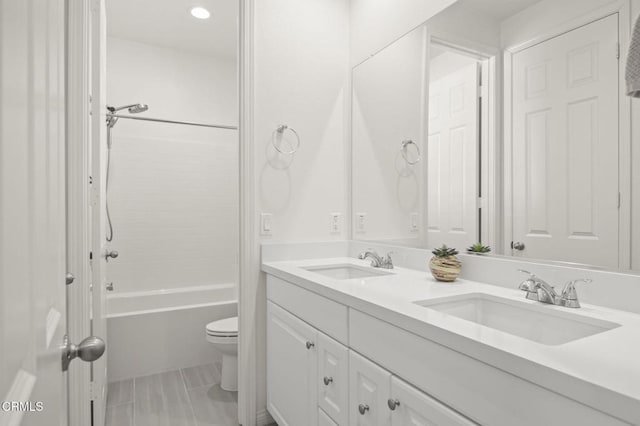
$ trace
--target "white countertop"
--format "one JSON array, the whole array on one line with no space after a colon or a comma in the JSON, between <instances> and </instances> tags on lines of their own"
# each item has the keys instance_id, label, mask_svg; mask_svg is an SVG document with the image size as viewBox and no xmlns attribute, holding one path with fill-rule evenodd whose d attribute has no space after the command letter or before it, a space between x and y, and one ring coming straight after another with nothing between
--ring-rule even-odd
<instances>
[{"instance_id":1,"label":"white countertop","mask_svg":"<svg viewBox=\"0 0 640 426\"><path fill-rule=\"evenodd\" d=\"M302 268L313 266L348 264L368 267L370 262L347 257L333 258L264 262L262 270L318 294L380 319L546 388L619 418L632 424L640 424L640 315L596 306L583 304L581 308L575 309L543 304L545 309L567 311L573 314L620 324L617 328L559 345L545 345L452 316L418 305L413 302L471 293L481 293L533 304L541 303L525 299L523 291L511 289L461 279L451 283L437 282L429 273L397 267L388 275L357 279L337 280Z\"/></svg>"}]
</instances>

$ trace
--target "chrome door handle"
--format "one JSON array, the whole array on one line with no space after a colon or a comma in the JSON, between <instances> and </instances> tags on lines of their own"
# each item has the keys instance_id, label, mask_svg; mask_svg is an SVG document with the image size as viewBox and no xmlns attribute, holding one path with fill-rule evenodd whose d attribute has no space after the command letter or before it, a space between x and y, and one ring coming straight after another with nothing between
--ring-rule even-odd
<instances>
[{"instance_id":1,"label":"chrome door handle","mask_svg":"<svg viewBox=\"0 0 640 426\"><path fill-rule=\"evenodd\" d=\"M521 251L525 249L525 244L521 242L511 242L511 248L515 250Z\"/></svg>"},{"instance_id":2,"label":"chrome door handle","mask_svg":"<svg viewBox=\"0 0 640 426\"><path fill-rule=\"evenodd\" d=\"M62 351L62 371L67 371L70 363L73 359L78 358L82 359L83 361L90 362L97 360L105 353L105 342L100 338L93 336L88 337L81 341L79 345L76 345L70 342L68 335L64 336Z\"/></svg>"},{"instance_id":3,"label":"chrome door handle","mask_svg":"<svg viewBox=\"0 0 640 426\"><path fill-rule=\"evenodd\" d=\"M359 404L358 409L360 414L363 415L370 409L368 405L366 404Z\"/></svg>"},{"instance_id":4,"label":"chrome door handle","mask_svg":"<svg viewBox=\"0 0 640 426\"><path fill-rule=\"evenodd\" d=\"M106 252L105 256L108 261L109 258L113 258L114 259L118 257L119 256L119 252L115 250L111 250Z\"/></svg>"},{"instance_id":5,"label":"chrome door handle","mask_svg":"<svg viewBox=\"0 0 640 426\"><path fill-rule=\"evenodd\" d=\"M308 350L315 346L315 344L313 342L309 341L306 342L306 347Z\"/></svg>"},{"instance_id":6,"label":"chrome door handle","mask_svg":"<svg viewBox=\"0 0 640 426\"><path fill-rule=\"evenodd\" d=\"M394 411L400 404L399 400L397 399L390 399L392 398L388 399L388 406L390 410Z\"/></svg>"},{"instance_id":7,"label":"chrome door handle","mask_svg":"<svg viewBox=\"0 0 640 426\"><path fill-rule=\"evenodd\" d=\"M327 377L325 376L323 380L323 381L325 385L326 386L327 386L331 383L333 382L333 378L331 377Z\"/></svg>"},{"instance_id":8,"label":"chrome door handle","mask_svg":"<svg viewBox=\"0 0 640 426\"><path fill-rule=\"evenodd\" d=\"M66 281L66 285L69 285L73 283L75 279L75 277L72 273L68 272L67 272L65 277Z\"/></svg>"}]
</instances>

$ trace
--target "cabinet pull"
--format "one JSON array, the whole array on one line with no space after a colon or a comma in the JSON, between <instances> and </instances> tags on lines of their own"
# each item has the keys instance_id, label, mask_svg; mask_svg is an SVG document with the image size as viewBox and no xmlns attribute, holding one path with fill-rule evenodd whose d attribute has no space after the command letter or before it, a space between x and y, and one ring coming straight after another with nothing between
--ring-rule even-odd
<instances>
[{"instance_id":1,"label":"cabinet pull","mask_svg":"<svg viewBox=\"0 0 640 426\"><path fill-rule=\"evenodd\" d=\"M313 342L309 341L306 342L306 347L308 350L315 346L315 344Z\"/></svg>"},{"instance_id":2,"label":"cabinet pull","mask_svg":"<svg viewBox=\"0 0 640 426\"><path fill-rule=\"evenodd\" d=\"M333 378L331 377L327 377L325 376L323 380L325 385L326 386L327 386L331 383L333 382Z\"/></svg>"},{"instance_id":3,"label":"cabinet pull","mask_svg":"<svg viewBox=\"0 0 640 426\"><path fill-rule=\"evenodd\" d=\"M396 408L396 407L400 405L400 403L398 399L388 399L388 406L390 410L394 411Z\"/></svg>"},{"instance_id":4,"label":"cabinet pull","mask_svg":"<svg viewBox=\"0 0 640 426\"><path fill-rule=\"evenodd\" d=\"M364 404L359 404L358 409L360 414L363 415L370 409L368 405Z\"/></svg>"}]
</instances>

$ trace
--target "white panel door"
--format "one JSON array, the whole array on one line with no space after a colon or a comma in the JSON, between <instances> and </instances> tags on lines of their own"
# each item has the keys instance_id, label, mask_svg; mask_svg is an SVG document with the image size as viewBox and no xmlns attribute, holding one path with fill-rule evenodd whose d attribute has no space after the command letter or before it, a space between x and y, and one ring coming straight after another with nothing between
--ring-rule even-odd
<instances>
[{"instance_id":1,"label":"white panel door","mask_svg":"<svg viewBox=\"0 0 640 426\"><path fill-rule=\"evenodd\" d=\"M317 422L317 342L317 331L310 326L271 302L268 302L267 325L267 408L279 426L316 426Z\"/></svg>"},{"instance_id":2,"label":"white panel door","mask_svg":"<svg viewBox=\"0 0 640 426\"><path fill-rule=\"evenodd\" d=\"M320 332L318 332L318 377L317 381L318 389L318 405L336 421L340 425L348 425L348 394L349 384L348 365L349 361L348 348Z\"/></svg>"},{"instance_id":3,"label":"white panel door","mask_svg":"<svg viewBox=\"0 0 640 426\"><path fill-rule=\"evenodd\" d=\"M475 62L429 84L429 133L427 151L427 246L434 247L443 244L461 249L479 241L478 220L478 154L479 136L478 123L479 119L478 76L478 66Z\"/></svg>"},{"instance_id":4,"label":"white panel door","mask_svg":"<svg viewBox=\"0 0 640 426\"><path fill-rule=\"evenodd\" d=\"M349 374L350 378L349 417L351 426L385 426L391 424L391 412L387 407L387 402L390 397L391 374L387 371L354 352L349 350Z\"/></svg>"},{"instance_id":5,"label":"white panel door","mask_svg":"<svg viewBox=\"0 0 640 426\"><path fill-rule=\"evenodd\" d=\"M543 42L513 55L512 107L513 173L513 240L524 243L522 254L526 257L567 261L613 267L618 267L618 62L616 55L618 38L618 15L615 14Z\"/></svg>"},{"instance_id":6,"label":"white panel door","mask_svg":"<svg viewBox=\"0 0 640 426\"><path fill-rule=\"evenodd\" d=\"M63 337L66 331L65 236L65 0L0 0L0 403L0 425L48 426L67 425L66 397L67 393L66 377L61 366Z\"/></svg>"},{"instance_id":7,"label":"white panel door","mask_svg":"<svg viewBox=\"0 0 640 426\"><path fill-rule=\"evenodd\" d=\"M429 396L410 385L395 377L391 379L391 397L388 408L395 407L392 411L391 420L392 426L471 426L475 424Z\"/></svg>"},{"instance_id":8,"label":"white panel door","mask_svg":"<svg viewBox=\"0 0 640 426\"><path fill-rule=\"evenodd\" d=\"M91 155L92 194L91 201L91 239L93 257L91 263L91 292L92 304L91 327L92 335L102 338L108 348L106 314L106 251L115 249L107 245L106 238L105 213L106 187L105 182L106 170L106 12L104 0L91 0L91 45L92 49L91 80L92 90ZM93 411L94 425L104 425L106 416L107 378L107 351L101 358L92 363Z\"/></svg>"}]
</instances>

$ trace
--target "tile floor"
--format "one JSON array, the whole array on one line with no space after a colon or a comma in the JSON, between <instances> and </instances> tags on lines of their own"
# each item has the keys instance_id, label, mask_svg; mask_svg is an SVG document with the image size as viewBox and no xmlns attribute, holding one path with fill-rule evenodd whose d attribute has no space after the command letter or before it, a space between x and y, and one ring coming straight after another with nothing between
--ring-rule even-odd
<instances>
[{"instance_id":1,"label":"tile floor","mask_svg":"<svg viewBox=\"0 0 640 426\"><path fill-rule=\"evenodd\" d=\"M182 369L110 383L107 403L106 426L237 426L237 392L230 392L220 389L220 364L210 364L201 366Z\"/></svg>"}]
</instances>

